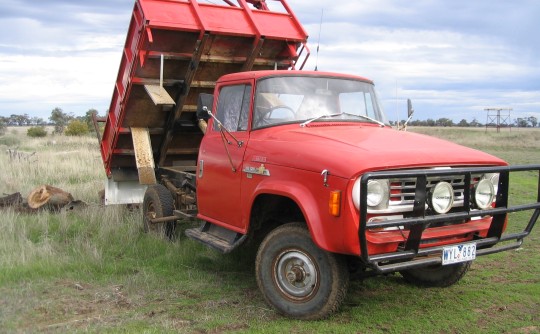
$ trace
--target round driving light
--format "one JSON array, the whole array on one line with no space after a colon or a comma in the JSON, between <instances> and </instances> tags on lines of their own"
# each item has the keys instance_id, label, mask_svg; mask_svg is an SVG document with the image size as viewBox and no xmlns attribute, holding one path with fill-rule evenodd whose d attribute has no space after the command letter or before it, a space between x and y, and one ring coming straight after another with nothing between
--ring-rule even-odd
<instances>
[{"instance_id":1,"label":"round driving light","mask_svg":"<svg viewBox=\"0 0 540 334\"><path fill-rule=\"evenodd\" d=\"M482 179L477 183L475 190L475 201L478 208L482 209L486 209L490 207L493 202L495 198L495 191L493 183L487 179Z\"/></svg>"},{"instance_id":2,"label":"round driving light","mask_svg":"<svg viewBox=\"0 0 540 334\"><path fill-rule=\"evenodd\" d=\"M449 183L445 182L440 182L432 189L431 196L431 206L436 212L440 214L447 213L452 207L454 199L454 192L452 187Z\"/></svg>"},{"instance_id":3,"label":"round driving light","mask_svg":"<svg viewBox=\"0 0 540 334\"><path fill-rule=\"evenodd\" d=\"M498 191L499 175L498 173L495 173L491 174L486 174L485 177L488 180L493 184L495 196L496 196Z\"/></svg>"},{"instance_id":4,"label":"round driving light","mask_svg":"<svg viewBox=\"0 0 540 334\"><path fill-rule=\"evenodd\" d=\"M385 191L383 184L379 181L370 180L369 182L368 180L367 191L367 202L368 206L374 207L379 205L382 201L384 197Z\"/></svg>"}]
</instances>

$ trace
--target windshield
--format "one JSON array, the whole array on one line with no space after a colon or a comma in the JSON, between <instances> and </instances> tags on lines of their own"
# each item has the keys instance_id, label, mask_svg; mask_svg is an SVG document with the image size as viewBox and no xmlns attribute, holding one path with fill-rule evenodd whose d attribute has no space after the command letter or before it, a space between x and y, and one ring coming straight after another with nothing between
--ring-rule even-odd
<instances>
[{"instance_id":1,"label":"windshield","mask_svg":"<svg viewBox=\"0 0 540 334\"><path fill-rule=\"evenodd\" d=\"M286 76L262 79L258 82L254 108L253 129L290 123L298 123L305 125L312 122L329 121L364 122L389 124L386 119L377 101L373 85L367 82L352 79L325 77L299 76Z\"/></svg>"}]
</instances>

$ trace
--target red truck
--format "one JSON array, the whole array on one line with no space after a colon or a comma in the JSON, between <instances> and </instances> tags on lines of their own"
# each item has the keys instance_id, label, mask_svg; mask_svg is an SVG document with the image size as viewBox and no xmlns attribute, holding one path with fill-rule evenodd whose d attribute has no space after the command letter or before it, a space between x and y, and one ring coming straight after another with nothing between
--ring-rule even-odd
<instances>
[{"instance_id":1,"label":"red truck","mask_svg":"<svg viewBox=\"0 0 540 334\"><path fill-rule=\"evenodd\" d=\"M409 282L424 286L450 286L461 279L477 256L518 248L533 228L540 214L540 194L530 203L511 207L508 202L510 173L524 171L540 172L540 165L512 166L494 156L438 139L392 129L382 111L371 80L353 75L301 70L310 51L306 45L307 35L285 0L273 1L271 9L264 0L225 1L224 6L189 0L138 0L135 5L118 77L100 145L108 180L106 196L107 204L143 202L143 228L171 238L183 217L199 219L200 227L186 230L187 236L225 253L251 242L259 242L256 260L256 279L265 300L283 315L300 319L320 319L336 311L346 296L350 274L374 275L398 272ZM521 232L505 233L510 212L532 210L530 221Z\"/></svg>"}]
</instances>

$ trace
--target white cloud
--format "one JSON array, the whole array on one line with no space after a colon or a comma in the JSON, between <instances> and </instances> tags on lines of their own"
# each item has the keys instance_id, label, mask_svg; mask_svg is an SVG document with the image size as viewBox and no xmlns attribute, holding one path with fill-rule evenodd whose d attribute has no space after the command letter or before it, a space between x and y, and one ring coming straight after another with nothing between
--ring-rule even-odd
<instances>
[{"instance_id":1,"label":"white cloud","mask_svg":"<svg viewBox=\"0 0 540 334\"><path fill-rule=\"evenodd\" d=\"M63 107L67 105L88 104L86 108L78 110L64 110L70 112L83 113L98 102L103 109L105 97L111 97L119 61L118 53L114 52L101 53L88 53L84 55L55 57L37 56L0 56L0 79L3 83L0 93L0 113L5 114L11 114L23 107L29 108L28 113L38 114L42 117L47 116L54 107Z\"/></svg>"},{"instance_id":2,"label":"white cloud","mask_svg":"<svg viewBox=\"0 0 540 334\"><path fill-rule=\"evenodd\" d=\"M311 70L315 65L321 15L324 9L318 61L319 70L335 71L365 76L375 81L384 105L392 120L397 108L404 114L406 98L413 98L418 119L448 117L458 120L462 118L484 120L484 107L498 105L513 107L515 115L540 113L540 35L535 32L540 30L540 3L532 0L505 2L455 0L450 2L379 0L348 1L342 0L288 0L289 4L309 34L312 54L305 68ZM104 112L111 98L133 2L122 0L79 2L56 0L41 2L21 0L6 0L0 6L0 12L6 31L0 38L0 114L27 113L46 118L54 107L60 107L69 112L82 113L91 108Z\"/></svg>"},{"instance_id":3,"label":"white cloud","mask_svg":"<svg viewBox=\"0 0 540 334\"><path fill-rule=\"evenodd\" d=\"M481 35L462 30L436 30L397 28L389 26L364 26L361 22L333 22L324 24L318 62L319 70L347 72L367 77L375 81L386 110L394 114L404 114L405 106L404 101L408 98L412 98L417 106L417 119L448 117L453 119L466 118L470 120L474 117L481 119L485 106L498 105L513 105L517 113L533 113L539 109L536 101L540 101L540 93L538 89L539 67L523 58L521 52L499 35ZM313 34L319 28L318 24L312 24L306 27ZM309 62L308 68L314 68L315 56ZM514 95L515 91L522 93L518 96Z\"/></svg>"}]
</instances>

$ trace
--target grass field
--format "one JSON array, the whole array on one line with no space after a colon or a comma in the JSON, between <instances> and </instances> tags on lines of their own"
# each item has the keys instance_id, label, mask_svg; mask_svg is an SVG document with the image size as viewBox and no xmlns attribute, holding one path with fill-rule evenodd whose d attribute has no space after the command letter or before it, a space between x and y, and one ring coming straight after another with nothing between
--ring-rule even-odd
<instances>
[{"instance_id":1,"label":"grass field","mask_svg":"<svg viewBox=\"0 0 540 334\"><path fill-rule=\"evenodd\" d=\"M464 279L450 288L422 289L406 284L398 274L353 281L342 310L326 320L309 322L284 319L266 305L258 290L254 275L254 251L247 251L221 255L181 236L172 244L142 232L141 213L121 207L101 207L97 193L102 187L104 176L96 139L91 137L77 138L59 136L34 139L26 138L24 130L10 129L0 140L0 193L20 192L25 196L35 187L47 183L71 192L75 198L86 201L89 207L79 211L54 213L21 214L10 209L1 211L0 228L0 332L80 332L213 333L236 332L273 333L475 333L479 332L540 333L540 227L536 228L521 249L478 258ZM540 163L540 131L521 129L497 133L493 130L445 128L413 128L409 130L444 138L500 156L513 164ZM512 202L516 203L536 194L536 176L525 173L513 181ZM27 160L10 160L5 150L16 147L23 152L38 152ZM511 215L514 221L528 220L528 216L522 213Z\"/></svg>"}]
</instances>

